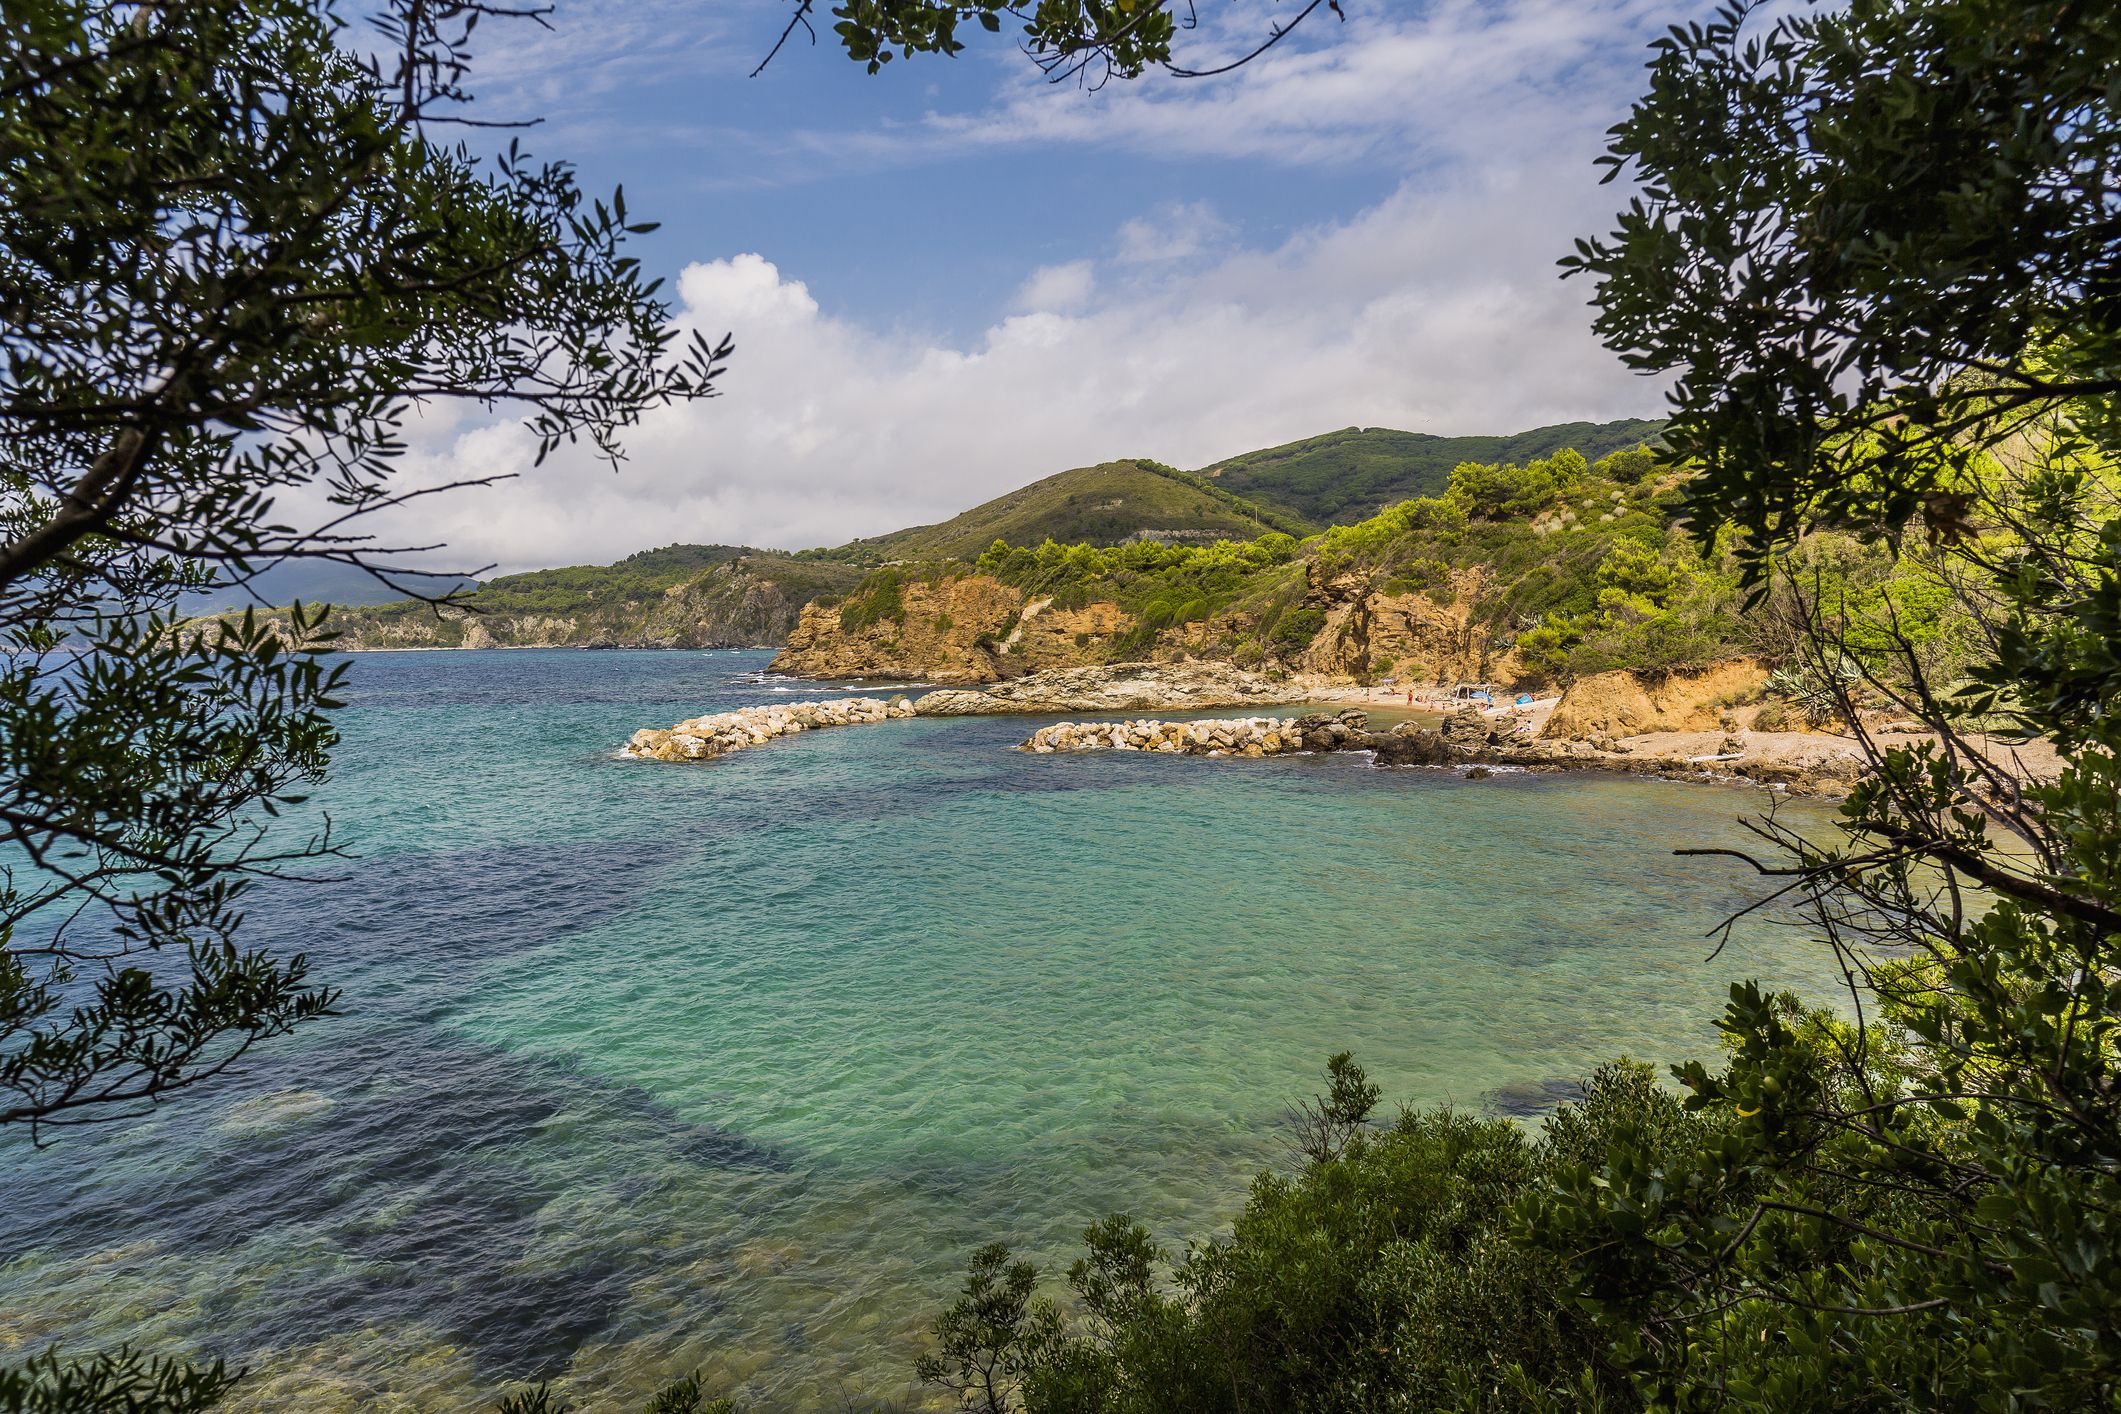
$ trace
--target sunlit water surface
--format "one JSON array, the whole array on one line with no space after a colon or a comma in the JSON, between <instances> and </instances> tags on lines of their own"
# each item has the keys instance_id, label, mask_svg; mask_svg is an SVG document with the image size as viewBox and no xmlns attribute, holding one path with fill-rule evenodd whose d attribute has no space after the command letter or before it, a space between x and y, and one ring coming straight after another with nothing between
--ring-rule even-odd
<instances>
[{"instance_id":1,"label":"sunlit water surface","mask_svg":"<svg viewBox=\"0 0 2121 1414\"><path fill-rule=\"evenodd\" d=\"M1704 1051L1726 983L1740 972L1822 990L1825 966L1786 929L1754 925L1712 966L1704 934L1753 887L1733 869L1670 855L1676 845L1730 842L1767 797L1749 791L1607 777L1376 770L1358 757L1227 760L1013 753L1034 719L917 720L809 734L697 767L619 762L613 750L636 727L739 704L824 694L757 680L765 654L478 652L369 655L356 661L342 753L323 798L357 857L341 880L261 897L252 939L309 951L317 974L344 989L343 1015L269 1047L239 1077L145 1119L0 1153L0 1350L121 1341L247 1363L257 1407L475 1409L510 1381L551 1378L585 1409L628 1409L659 1382L692 1369L762 1410L921 1402L909 1365L972 1247L995 1238L1063 1262L1084 1223L1124 1209L1175 1243L1224 1226L1258 1167L1285 1162L1286 1108L1315 1089L1325 1054L1351 1048L1393 1099L1525 1111L1615 1053L1665 1060Z\"/></svg>"}]
</instances>

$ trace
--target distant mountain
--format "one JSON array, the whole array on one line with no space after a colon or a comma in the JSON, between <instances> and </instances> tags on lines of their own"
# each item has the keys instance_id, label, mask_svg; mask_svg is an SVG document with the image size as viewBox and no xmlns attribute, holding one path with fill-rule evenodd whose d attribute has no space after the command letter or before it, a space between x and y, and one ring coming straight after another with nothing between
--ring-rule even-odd
<instances>
[{"instance_id":1,"label":"distant mountain","mask_svg":"<svg viewBox=\"0 0 2121 1414\"><path fill-rule=\"evenodd\" d=\"M248 588L221 588L186 596L185 612L203 615L235 610L254 605L288 605L298 601L307 604L372 605L403 599L403 591L387 587L363 570L333 562L293 560L262 572ZM478 581L462 576L446 576L420 582L420 586L438 595L457 587L472 588Z\"/></svg>"},{"instance_id":2,"label":"distant mountain","mask_svg":"<svg viewBox=\"0 0 2121 1414\"><path fill-rule=\"evenodd\" d=\"M911 528L879 537L858 539L832 550L805 553L847 562L919 561L977 557L997 539L1034 547L1049 537L1060 543L1117 544L1136 537L1178 541L1249 540L1276 529L1301 536L1314 529L1301 519L1252 502L1212 482L1150 461L1133 459L1067 471L1039 480L938 524Z\"/></svg>"},{"instance_id":3,"label":"distant mountain","mask_svg":"<svg viewBox=\"0 0 2121 1414\"><path fill-rule=\"evenodd\" d=\"M577 566L498 577L441 611L416 601L343 608L332 619L346 648L538 646L694 648L775 644L784 641L806 601L847 591L864 573L860 567L744 547L713 545L674 545L638 553L609 566Z\"/></svg>"},{"instance_id":4,"label":"distant mountain","mask_svg":"<svg viewBox=\"0 0 2121 1414\"><path fill-rule=\"evenodd\" d=\"M1235 457L1203 469L1200 475L1233 492L1320 525L1352 523L1402 500L1437 494L1447 485L1450 471L1460 462L1523 463L1571 446L1590 460L1659 437L1662 421L1625 420L1599 424L1582 422L1558 424L1510 435L1447 437L1377 428L1350 428Z\"/></svg>"}]
</instances>

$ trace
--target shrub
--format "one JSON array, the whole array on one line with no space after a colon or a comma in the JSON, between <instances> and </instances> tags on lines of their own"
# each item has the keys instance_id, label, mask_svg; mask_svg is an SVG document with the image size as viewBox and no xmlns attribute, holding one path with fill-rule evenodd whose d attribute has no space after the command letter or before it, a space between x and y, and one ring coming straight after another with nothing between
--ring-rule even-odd
<instances>
[{"instance_id":1,"label":"shrub","mask_svg":"<svg viewBox=\"0 0 2121 1414\"><path fill-rule=\"evenodd\" d=\"M903 623L905 616L903 595L904 573L897 567L887 567L871 574L843 601L839 616L841 631L850 633L859 632L885 620Z\"/></svg>"},{"instance_id":2,"label":"shrub","mask_svg":"<svg viewBox=\"0 0 2121 1414\"><path fill-rule=\"evenodd\" d=\"M1291 610L1282 615L1275 624L1270 635L1273 642L1286 648L1300 649L1308 645L1323 627L1326 617L1325 610L1315 607L1304 607Z\"/></svg>"},{"instance_id":3,"label":"shrub","mask_svg":"<svg viewBox=\"0 0 2121 1414\"><path fill-rule=\"evenodd\" d=\"M1077 1316L1037 1294L1037 1271L994 1246L975 1256L964 1296L936 1322L943 1352L922 1364L923 1375L954 1390L994 1388L1000 1397L963 1408L1047 1414L1159 1414L1173 1410L1518 1410L1637 1407L1622 1379L1604 1363L1593 1323L1566 1296L1563 1265L1521 1238L1517 1213L1553 1176L1598 1158L1619 1135L1660 1150L1703 1128L1642 1067L1618 1062L1594 1075L1581 1102L1559 1111L1542 1132L1449 1109L1402 1113L1387 1126L1369 1122L1378 1092L1347 1056L1334 1057L1331 1091L1306 1110L1309 1160L1293 1175L1261 1173L1230 1236L1197 1244L1175 1267L1142 1227L1122 1215L1092 1225L1068 1277Z\"/></svg>"}]
</instances>

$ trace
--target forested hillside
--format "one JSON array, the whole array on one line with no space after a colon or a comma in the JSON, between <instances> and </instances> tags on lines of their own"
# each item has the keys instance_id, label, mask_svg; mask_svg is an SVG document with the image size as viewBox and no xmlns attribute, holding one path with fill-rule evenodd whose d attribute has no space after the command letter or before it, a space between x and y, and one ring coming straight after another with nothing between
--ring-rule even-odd
<instances>
[{"instance_id":1,"label":"forested hillside","mask_svg":"<svg viewBox=\"0 0 2121 1414\"><path fill-rule=\"evenodd\" d=\"M1301 518L1275 512L1207 480L1146 459L1129 459L1058 473L986 502L944 522L856 540L812 555L850 562L875 563L975 557L996 539L1035 544L1048 538L1067 543L1115 544L1134 539L1205 542L1230 538L1248 539L1274 529L1302 535L1311 528Z\"/></svg>"},{"instance_id":2,"label":"forested hillside","mask_svg":"<svg viewBox=\"0 0 2121 1414\"><path fill-rule=\"evenodd\" d=\"M1338 432L1222 463L1213 480L1138 458L1058 473L936 524L793 554L726 545L671 545L604 566L577 566L498 577L439 612L418 601L340 609L336 618L346 647L726 646L789 643L805 603L821 601L790 662L796 672L1007 674L1034 666L1162 647L1337 673L1380 673L1414 639L1459 633L1461 649L1421 655L1440 672L1508 671L1546 680L1596 665L1677 666L1733 649L1728 587L1668 525L1674 492L1650 484L1638 435L1657 423L1562 424L1503 437L1441 438L1376 429ZM1084 623L1040 649L1059 621L1051 615L990 663L978 637L1009 638L1018 608L1044 597L1043 613L1105 600L1125 621ZM895 633L906 592L977 572L1010 591L975 605L937 602L921 627ZM1235 490L1263 486L1320 509L1320 521L1389 487L1427 488L1326 529ZM1465 447L1539 448L1524 455L1438 461ZM1624 610L1599 599L1607 589L1630 597ZM1344 623L1335 607L1371 603ZM1590 452L1559 439L1580 431ZM1312 642L1331 619L1330 641Z\"/></svg>"},{"instance_id":3,"label":"forested hillside","mask_svg":"<svg viewBox=\"0 0 2121 1414\"><path fill-rule=\"evenodd\" d=\"M721 647L772 644L784 641L803 604L820 595L844 592L862 575L857 567L742 547L703 545L675 545L635 554L610 566L578 566L499 577L440 609L418 601L339 609L332 618L347 648L538 646Z\"/></svg>"},{"instance_id":4,"label":"forested hillside","mask_svg":"<svg viewBox=\"0 0 2121 1414\"><path fill-rule=\"evenodd\" d=\"M1572 448L1524 463L1459 463L1439 496L1407 499L1370 518L1302 540L1280 533L1203 545L992 544L975 559L879 567L846 596L807 608L777 668L816 676L906 676L990 682L1053 666L1186 654L1272 670L1422 681L1477 677L1540 689L1616 668L1656 676L1745 655L1776 664L1792 658L1796 644L1789 583L1748 609L1729 549L1705 546L1678 522L1685 486L1639 445L1590 463ZM1829 595L1857 623L1887 618L1945 669L1967 651L1966 626L1946 615L1947 594L1914 556L1899 560L1843 534L1816 533L1791 554L1809 593Z\"/></svg>"},{"instance_id":5,"label":"forested hillside","mask_svg":"<svg viewBox=\"0 0 2121 1414\"><path fill-rule=\"evenodd\" d=\"M1593 460L1617 450L1655 439L1662 425L1656 421L1626 420L1600 424L1578 422L1552 425L1510 435L1446 437L1381 428L1350 428L1243 455L1204 468L1201 474L1225 488L1320 525L1360 520L1402 499L1440 494L1446 487L1451 469L1462 462L1521 463L1544 458L1567 446Z\"/></svg>"}]
</instances>

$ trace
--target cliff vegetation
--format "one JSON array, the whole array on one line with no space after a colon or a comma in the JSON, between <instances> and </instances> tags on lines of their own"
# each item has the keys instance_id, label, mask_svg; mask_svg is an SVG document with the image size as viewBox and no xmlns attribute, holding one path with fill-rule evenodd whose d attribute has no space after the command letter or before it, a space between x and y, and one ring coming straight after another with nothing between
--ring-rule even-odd
<instances>
[{"instance_id":1,"label":"cliff vegetation","mask_svg":"<svg viewBox=\"0 0 2121 1414\"><path fill-rule=\"evenodd\" d=\"M742 547L674 545L636 554L609 566L575 566L500 577L439 608L417 600L336 610L331 620L343 648L374 648L535 646L712 648L784 642L805 602L847 590L861 575L857 568Z\"/></svg>"},{"instance_id":2,"label":"cliff vegetation","mask_svg":"<svg viewBox=\"0 0 2121 1414\"><path fill-rule=\"evenodd\" d=\"M975 559L892 565L872 572L845 597L808 608L776 668L816 676L914 676L951 681L994 681L1053 666L1175 656L1210 657L1270 670L1421 681L1479 678L1542 688L1617 669L1657 677L1744 655L1779 664L1793 657L1802 619L1793 585L1781 584L1748 610L1731 550L1705 544L1681 523L1684 480L1639 444L1590 462L1570 447L1523 463L1459 463L1438 495L1402 501L1369 518L1301 539L1279 532L1206 544L990 543ZM1806 576L1801 593L1841 603L1859 629L1850 640L1858 653L1884 644L1876 624L1886 616L1939 653L1962 654L1970 645L1943 585L1917 555L1898 558L1841 533L1811 535L1788 560Z\"/></svg>"}]
</instances>

